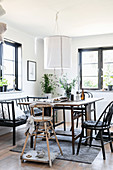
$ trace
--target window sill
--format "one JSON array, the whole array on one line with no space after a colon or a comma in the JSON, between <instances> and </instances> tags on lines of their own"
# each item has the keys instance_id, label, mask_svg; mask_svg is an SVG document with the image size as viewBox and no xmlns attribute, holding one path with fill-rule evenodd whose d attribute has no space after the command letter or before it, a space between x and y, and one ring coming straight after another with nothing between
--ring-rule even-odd
<instances>
[{"instance_id":1,"label":"window sill","mask_svg":"<svg viewBox=\"0 0 113 170\"><path fill-rule=\"evenodd\" d=\"M104 90L88 90L91 92L103 92L103 93L107 92L108 93L113 92L113 89L112 91Z\"/></svg>"},{"instance_id":2,"label":"window sill","mask_svg":"<svg viewBox=\"0 0 113 170\"><path fill-rule=\"evenodd\" d=\"M0 92L2 94L11 94L18 93L22 93L24 91L18 91L14 90L16 91L12 91Z\"/></svg>"}]
</instances>

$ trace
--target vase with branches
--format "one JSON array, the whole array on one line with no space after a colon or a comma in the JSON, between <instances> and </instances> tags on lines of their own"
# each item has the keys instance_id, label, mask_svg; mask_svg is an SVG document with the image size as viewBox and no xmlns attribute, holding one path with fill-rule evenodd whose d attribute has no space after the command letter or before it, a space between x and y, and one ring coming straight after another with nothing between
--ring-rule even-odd
<instances>
[{"instance_id":1,"label":"vase with branches","mask_svg":"<svg viewBox=\"0 0 113 170\"><path fill-rule=\"evenodd\" d=\"M71 83L67 77L67 75L63 75L62 78L59 79L59 83L61 84L61 89L62 87L65 91L65 93L68 99L69 99L71 94L72 88L74 88L77 82L77 78L72 80L71 79Z\"/></svg>"}]
</instances>

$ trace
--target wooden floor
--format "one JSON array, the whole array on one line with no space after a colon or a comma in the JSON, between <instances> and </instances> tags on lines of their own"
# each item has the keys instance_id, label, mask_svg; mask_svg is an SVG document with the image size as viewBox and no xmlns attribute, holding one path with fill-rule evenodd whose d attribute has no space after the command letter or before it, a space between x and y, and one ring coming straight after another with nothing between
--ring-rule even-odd
<instances>
[{"instance_id":1,"label":"wooden floor","mask_svg":"<svg viewBox=\"0 0 113 170\"><path fill-rule=\"evenodd\" d=\"M46 169L50 169L48 165L49 164L33 163L29 162L21 163L20 157L20 153L13 152L9 151L12 147L13 149L12 142L12 133L8 133L8 134L0 136L0 170L35 170L40 169L38 170ZM78 170L112 170L113 168L113 153L110 152L110 149L108 143L105 147L106 151L106 159L105 161L103 160L101 150L98 155L94 161L91 165L87 164L73 162L69 161L65 161L56 159L55 160L51 169L52 170L52 169L73 170L77 169ZM23 141L24 138L25 140L24 131L25 133L25 129L22 128L17 130L17 144L18 144Z\"/></svg>"}]
</instances>

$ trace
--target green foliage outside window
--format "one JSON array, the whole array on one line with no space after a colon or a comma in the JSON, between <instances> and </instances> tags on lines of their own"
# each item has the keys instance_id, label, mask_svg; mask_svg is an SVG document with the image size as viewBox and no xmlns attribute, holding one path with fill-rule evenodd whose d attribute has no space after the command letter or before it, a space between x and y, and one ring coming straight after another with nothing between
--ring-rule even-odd
<instances>
[{"instance_id":1,"label":"green foliage outside window","mask_svg":"<svg viewBox=\"0 0 113 170\"><path fill-rule=\"evenodd\" d=\"M90 80L86 80L82 83L84 83L84 87L88 87L97 88L98 86L98 84L94 84L94 82Z\"/></svg>"},{"instance_id":2,"label":"green foliage outside window","mask_svg":"<svg viewBox=\"0 0 113 170\"><path fill-rule=\"evenodd\" d=\"M107 68L107 70L104 76L103 82L104 81L106 86L111 85L113 85L113 72L110 68L110 65L108 65Z\"/></svg>"}]
</instances>

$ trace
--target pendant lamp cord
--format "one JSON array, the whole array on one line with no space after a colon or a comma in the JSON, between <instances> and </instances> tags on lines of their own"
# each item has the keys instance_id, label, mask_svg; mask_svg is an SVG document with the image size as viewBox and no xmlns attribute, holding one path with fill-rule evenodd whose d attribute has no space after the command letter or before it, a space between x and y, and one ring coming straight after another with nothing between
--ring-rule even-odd
<instances>
[{"instance_id":1,"label":"pendant lamp cord","mask_svg":"<svg viewBox=\"0 0 113 170\"><path fill-rule=\"evenodd\" d=\"M60 37L60 46L61 52L60 50L61 60L61 76L63 73L63 59L62 54L63 56L62 51L62 37ZM58 27L58 16L60 11L57 11L55 20L56 22L56 26L57 36L58 34L58 30L59 32Z\"/></svg>"},{"instance_id":2,"label":"pendant lamp cord","mask_svg":"<svg viewBox=\"0 0 113 170\"><path fill-rule=\"evenodd\" d=\"M61 42L60 45L61 43L61 75L63 75L63 59L62 54L63 56L62 51L62 37L60 38Z\"/></svg>"},{"instance_id":3,"label":"pendant lamp cord","mask_svg":"<svg viewBox=\"0 0 113 170\"><path fill-rule=\"evenodd\" d=\"M56 14L55 23L56 23L55 28L57 36L59 34L58 23L58 16L60 11L59 10Z\"/></svg>"}]
</instances>

